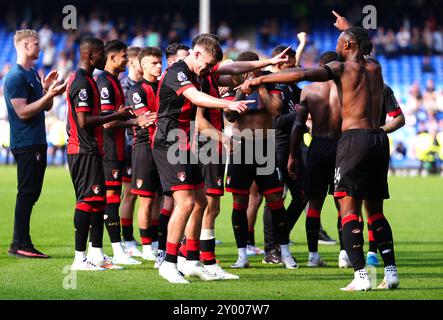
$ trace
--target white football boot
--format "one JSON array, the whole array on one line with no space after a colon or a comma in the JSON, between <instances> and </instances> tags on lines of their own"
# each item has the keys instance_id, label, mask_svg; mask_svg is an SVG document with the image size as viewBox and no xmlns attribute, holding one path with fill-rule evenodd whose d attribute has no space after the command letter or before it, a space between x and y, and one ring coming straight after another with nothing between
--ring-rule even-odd
<instances>
[{"instance_id":1,"label":"white football boot","mask_svg":"<svg viewBox=\"0 0 443 320\"><path fill-rule=\"evenodd\" d=\"M366 291L371 290L371 282L368 273L366 269L360 269L362 270L355 271L354 274L354 279L347 287L343 288L339 290L346 291Z\"/></svg>"},{"instance_id":2,"label":"white football boot","mask_svg":"<svg viewBox=\"0 0 443 320\"><path fill-rule=\"evenodd\" d=\"M216 263L217 264L208 265L204 265L204 268L209 272L217 277L218 279L223 280L232 280L241 278L237 275L232 274L224 270L220 265Z\"/></svg>"},{"instance_id":3,"label":"white football boot","mask_svg":"<svg viewBox=\"0 0 443 320\"><path fill-rule=\"evenodd\" d=\"M129 241L125 242L125 249L126 253L132 257L142 257L142 252L137 248L137 244L135 240L133 241Z\"/></svg>"},{"instance_id":4,"label":"white football boot","mask_svg":"<svg viewBox=\"0 0 443 320\"><path fill-rule=\"evenodd\" d=\"M158 252L156 260L154 266L155 269L158 269L164 261L166 257L166 251L162 250L158 250Z\"/></svg>"},{"instance_id":5,"label":"white football boot","mask_svg":"<svg viewBox=\"0 0 443 320\"><path fill-rule=\"evenodd\" d=\"M345 268L352 267L352 265L350 261L346 251L345 250L341 250L339 254L338 262L339 266L339 268Z\"/></svg>"},{"instance_id":6,"label":"white football boot","mask_svg":"<svg viewBox=\"0 0 443 320\"><path fill-rule=\"evenodd\" d=\"M91 262L86 258L82 261L74 261L74 262L71 266L71 271L102 271L106 270L106 269L96 265Z\"/></svg>"},{"instance_id":7,"label":"white football boot","mask_svg":"<svg viewBox=\"0 0 443 320\"><path fill-rule=\"evenodd\" d=\"M380 289L395 289L399 287L399 280L396 266L386 266L384 270L384 278L382 282L377 288Z\"/></svg>"},{"instance_id":8,"label":"white football boot","mask_svg":"<svg viewBox=\"0 0 443 320\"><path fill-rule=\"evenodd\" d=\"M184 284L190 283L180 274L180 273L177 269L177 264L166 261L164 261L159 268L159 275L171 283Z\"/></svg>"},{"instance_id":9,"label":"white football boot","mask_svg":"<svg viewBox=\"0 0 443 320\"><path fill-rule=\"evenodd\" d=\"M151 261L155 261L156 259L156 257L153 250L152 245L143 245L143 252L141 258L145 260Z\"/></svg>"},{"instance_id":10,"label":"white football boot","mask_svg":"<svg viewBox=\"0 0 443 320\"><path fill-rule=\"evenodd\" d=\"M197 277L205 281L210 281L219 280L215 274L212 274L207 271L203 266L203 264L199 261L191 261L187 260L183 265L183 266L180 271L187 277Z\"/></svg>"}]
</instances>

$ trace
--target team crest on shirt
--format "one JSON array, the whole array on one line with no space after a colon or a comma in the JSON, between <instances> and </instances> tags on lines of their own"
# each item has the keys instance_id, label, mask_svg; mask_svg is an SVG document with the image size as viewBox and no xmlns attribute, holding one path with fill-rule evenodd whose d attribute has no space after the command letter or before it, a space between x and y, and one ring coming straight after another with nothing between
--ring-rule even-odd
<instances>
[{"instance_id":1,"label":"team crest on shirt","mask_svg":"<svg viewBox=\"0 0 443 320\"><path fill-rule=\"evenodd\" d=\"M81 89L79 93L79 96L80 100L85 101L88 99L88 95L86 89Z\"/></svg>"},{"instance_id":2,"label":"team crest on shirt","mask_svg":"<svg viewBox=\"0 0 443 320\"><path fill-rule=\"evenodd\" d=\"M109 91L107 87L103 87L101 90L101 98L104 99L108 99L109 97Z\"/></svg>"},{"instance_id":3,"label":"team crest on shirt","mask_svg":"<svg viewBox=\"0 0 443 320\"><path fill-rule=\"evenodd\" d=\"M216 180L218 187L221 187L222 185L222 178L221 177L217 177L217 180Z\"/></svg>"},{"instance_id":4,"label":"team crest on shirt","mask_svg":"<svg viewBox=\"0 0 443 320\"><path fill-rule=\"evenodd\" d=\"M100 186L98 185L93 185L92 188L93 193L97 195L100 193Z\"/></svg>"},{"instance_id":5,"label":"team crest on shirt","mask_svg":"<svg viewBox=\"0 0 443 320\"><path fill-rule=\"evenodd\" d=\"M138 92L134 92L132 97L133 101L135 104L139 104L141 101L142 100Z\"/></svg>"},{"instance_id":6,"label":"team crest on shirt","mask_svg":"<svg viewBox=\"0 0 443 320\"><path fill-rule=\"evenodd\" d=\"M178 71L177 78L179 82L182 82L187 81L188 79L185 73L181 71L179 73Z\"/></svg>"},{"instance_id":7,"label":"team crest on shirt","mask_svg":"<svg viewBox=\"0 0 443 320\"><path fill-rule=\"evenodd\" d=\"M112 170L112 175L115 180L117 180L119 177L119 170Z\"/></svg>"},{"instance_id":8,"label":"team crest on shirt","mask_svg":"<svg viewBox=\"0 0 443 320\"><path fill-rule=\"evenodd\" d=\"M136 185L139 190L142 186L143 184L143 179L137 179L136 181Z\"/></svg>"},{"instance_id":9,"label":"team crest on shirt","mask_svg":"<svg viewBox=\"0 0 443 320\"><path fill-rule=\"evenodd\" d=\"M177 176L179 180L179 181L184 182L186 179L186 173L184 172L179 172L177 175Z\"/></svg>"},{"instance_id":10,"label":"team crest on shirt","mask_svg":"<svg viewBox=\"0 0 443 320\"><path fill-rule=\"evenodd\" d=\"M231 177L229 176L227 176L226 183L228 185L229 185L231 181Z\"/></svg>"}]
</instances>

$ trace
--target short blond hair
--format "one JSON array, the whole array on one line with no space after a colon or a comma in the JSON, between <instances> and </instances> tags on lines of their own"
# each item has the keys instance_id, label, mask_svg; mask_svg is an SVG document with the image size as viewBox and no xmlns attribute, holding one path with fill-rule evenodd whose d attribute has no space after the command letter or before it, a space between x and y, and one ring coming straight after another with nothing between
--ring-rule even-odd
<instances>
[{"instance_id":1,"label":"short blond hair","mask_svg":"<svg viewBox=\"0 0 443 320\"><path fill-rule=\"evenodd\" d=\"M23 40L29 38L34 38L39 39L38 33L34 30L28 29L21 29L23 30L18 30L15 32L14 39L14 46L16 46Z\"/></svg>"}]
</instances>

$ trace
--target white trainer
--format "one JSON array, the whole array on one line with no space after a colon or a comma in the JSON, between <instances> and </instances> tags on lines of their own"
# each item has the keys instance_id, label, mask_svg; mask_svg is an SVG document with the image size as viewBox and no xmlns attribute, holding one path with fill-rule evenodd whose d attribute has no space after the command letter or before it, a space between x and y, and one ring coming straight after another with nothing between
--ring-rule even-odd
<instances>
[{"instance_id":1,"label":"white trainer","mask_svg":"<svg viewBox=\"0 0 443 320\"><path fill-rule=\"evenodd\" d=\"M186 261L187 261L185 257L178 255L177 258L177 267L178 271L182 272L183 274L182 270Z\"/></svg>"},{"instance_id":2,"label":"white trainer","mask_svg":"<svg viewBox=\"0 0 443 320\"><path fill-rule=\"evenodd\" d=\"M143 263L139 261L126 254L123 255L116 255L112 258L112 262L115 264L130 265L139 265Z\"/></svg>"},{"instance_id":3,"label":"white trainer","mask_svg":"<svg viewBox=\"0 0 443 320\"><path fill-rule=\"evenodd\" d=\"M265 253L264 250L261 249L255 246L249 245L247 245L246 250L246 252L248 256L263 255Z\"/></svg>"},{"instance_id":4,"label":"white trainer","mask_svg":"<svg viewBox=\"0 0 443 320\"><path fill-rule=\"evenodd\" d=\"M162 250L159 250L157 256L154 266L155 269L158 269L164 261L166 257L166 251Z\"/></svg>"},{"instance_id":5,"label":"white trainer","mask_svg":"<svg viewBox=\"0 0 443 320\"><path fill-rule=\"evenodd\" d=\"M90 261L86 258L82 261L74 261L74 262L71 266L71 271L102 271L106 270L106 269L96 265Z\"/></svg>"},{"instance_id":6,"label":"white trainer","mask_svg":"<svg viewBox=\"0 0 443 320\"><path fill-rule=\"evenodd\" d=\"M350 292L351 291L366 291L371 290L371 282L368 273L366 269L362 269L355 272L354 273L354 279L347 287L343 288L339 289L341 290Z\"/></svg>"},{"instance_id":7,"label":"white trainer","mask_svg":"<svg viewBox=\"0 0 443 320\"><path fill-rule=\"evenodd\" d=\"M237 261L232 265L231 264L231 268L239 269L242 268L248 268L249 266L249 262L247 258L245 257L238 257Z\"/></svg>"},{"instance_id":8,"label":"white trainer","mask_svg":"<svg viewBox=\"0 0 443 320\"><path fill-rule=\"evenodd\" d=\"M217 276L218 279L223 280L239 279L240 277L237 275L232 274L224 270L220 265L216 263L217 264L208 265L204 265L204 267L207 271L216 276Z\"/></svg>"},{"instance_id":9,"label":"white trainer","mask_svg":"<svg viewBox=\"0 0 443 320\"><path fill-rule=\"evenodd\" d=\"M137 247L135 239L134 241L129 241L125 242L125 249L126 253L132 257L142 257L142 253Z\"/></svg>"},{"instance_id":10,"label":"white trainer","mask_svg":"<svg viewBox=\"0 0 443 320\"><path fill-rule=\"evenodd\" d=\"M286 256L282 255L282 260L283 266L287 269L297 269L299 267L295 259L290 255Z\"/></svg>"},{"instance_id":11,"label":"white trainer","mask_svg":"<svg viewBox=\"0 0 443 320\"><path fill-rule=\"evenodd\" d=\"M384 274L385 274L384 278L382 282L377 288L380 289L395 289L399 287L399 280L396 266L386 266L384 270Z\"/></svg>"},{"instance_id":12,"label":"white trainer","mask_svg":"<svg viewBox=\"0 0 443 320\"><path fill-rule=\"evenodd\" d=\"M182 273L187 277L197 277L205 281L212 281L220 279L216 276L216 275L209 272L204 268L202 263L199 261L189 261L187 260L184 264L182 269L181 270Z\"/></svg>"},{"instance_id":13,"label":"white trainer","mask_svg":"<svg viewBox=\"0 0 443 320\"><path fill-rule=\"evenodd\" d=\"M339 263L339 268L345 268L352 267L352 265L350 261L346 251L345 250L341 250L339 254L338 265Z\"/></svg>"},{"instance_id":14,"label":"white trainer","mask_svg":"<svg viewBox=\"0 0 443 320\"><path fill-rule=\"evenodd\" d=\"M104 255L104 260L102 265L99 265L103 268L113 270L123 270L124 268L113 263L112 258L106 255Z\"/></svg>"},{"instance_id":15,"label":"white trainer","mask_svg":"<svg viewBox=\"0 0 443 320\"><path fill-rule=\"evenodd\" d=\"M328 264L325 261L320 258L320 256L310 256L308 259L307 267L324 267Z\"/></svg>"},{"instance_id":16,"label":"white trainer","mask_svg":"<svg viewBox=\"0 0 443 320\"><path fill-rule=\"evenodd\" d=\"M190 283L188 282L180 273L177 269L177 265L174 263L164 261L159 268L159 275L171 283L184 284Z\"/></svg>"},{"instance_id":17,"label":"white trainer","mask_svg":"<svg viewBox=\"0 0 443 320\"><path fill-rule=\"evenodd\" d=\"M145 260L151 261L155 261L156 259L156 257L153 250L151 245L143 245L143 252L141 258Z\"/></svg>"}]
</instances>

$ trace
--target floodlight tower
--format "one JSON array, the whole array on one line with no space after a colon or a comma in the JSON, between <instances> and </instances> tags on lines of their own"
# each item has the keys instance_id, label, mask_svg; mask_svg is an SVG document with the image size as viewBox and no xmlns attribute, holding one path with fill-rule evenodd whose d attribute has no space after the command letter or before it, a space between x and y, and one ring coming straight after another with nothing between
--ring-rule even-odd
<instances>
[{"instance_id":1,"label":"floodlight tower","mask_svg":"<svg viewBox=\"0 0 443 320\"><path fill-rule=\"evenodd\" d=\"M210 4L211 0L199 0L199 32L202 33L209 33L210 31Z\"/></svg>"}]
</instances>

